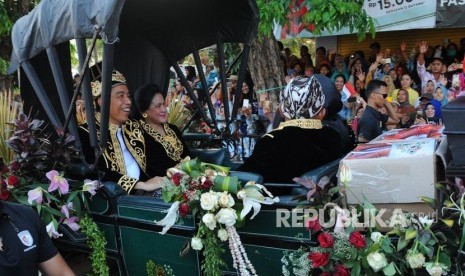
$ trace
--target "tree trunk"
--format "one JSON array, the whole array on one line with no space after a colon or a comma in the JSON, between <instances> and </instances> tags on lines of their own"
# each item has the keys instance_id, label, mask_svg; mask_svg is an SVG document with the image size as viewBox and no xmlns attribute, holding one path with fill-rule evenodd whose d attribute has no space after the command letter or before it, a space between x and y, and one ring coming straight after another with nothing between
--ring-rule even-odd
<instances>
[{"instance_id":1,"label":"tree trunk","mask_svg":"<svg viewBox=\"0 0 465 276\"><path fill-rule=\"evenodd\" d=\"M273 113L276 109L279 97L279 93L281 90L286 84L284 77L283 66L277 42L274 38L263 37L262 39L256 38L252 41L248 65L254 85L254 90L260 92L267 89L268 95L268 99L272 102ZM257 99L260 100L260 95L257 95Z\"/></svg>"}]
</instances>

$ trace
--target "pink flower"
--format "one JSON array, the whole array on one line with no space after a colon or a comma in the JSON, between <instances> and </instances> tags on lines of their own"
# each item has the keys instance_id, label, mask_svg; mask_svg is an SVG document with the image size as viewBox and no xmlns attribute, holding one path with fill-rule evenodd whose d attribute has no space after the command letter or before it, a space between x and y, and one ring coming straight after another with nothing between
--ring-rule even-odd
<instances>
[{"instance_id":1,"label":"pink flower","mask_svg":"<svg viewBox=\"0 0 465 276\"><path fill-rule=\"evenodd\" d=\"M76 216L72 216L72 217L65 219L63 223L67 225L74 231L76 231L80 229L80 225L77 222L78 218Z\"/></svg>"},{"instance_id":2,"label":"pink flower","mask_svg":"<svg viewBox=\"0 0 465 276\"><path fill-rule=\"evenodd\" d=\"M69 219L69 209L72 209L73 207L73 203L71 202L66 205L62 205L61 209L61 213L63 213L67 219L68 217Z\"/></svg>"},{"instance_id":3,"label":"pink flower","mask_svg":"<svg viewBox=\"0 0 465 276\"><path fill-rule=\"evenodd\" d=\"M46 173L46 177L50 180L50 185L48 189L48 192L52 192L58 189L62 195L67 194L69 190L69 186L68 181L55 170L53 170Z\"/></svg>"},{"instance_id":4,"label":"pink flower","mask_svg":"<svg viewBox=\"0 0 465 276\"><path fill-rule=\"evenodd\" d=\"M36 187L38 188L29 191L28 194L28 203L32 205L34 201L38 204L40 205L42 203L43 197L43 189L40 187Z\"/></svg>"},{"instance_id":5,"label":"pink flower","mask_svg":"<svg viewBox=\"0 0 465 276\"><path fill-rule=\"evenodd\" d=\"M58 233L55 224L56 226L56 222L52 221L46 227L46 228L48 235L52 238L57 238L63 235L59 233Z\"/></svg>"},{"instance_id":6,"label":"pink flower","mask_svg":"<svg viewBox=\"0 0 465 276\"><path fill-rule=\"evenodd\" d=\"M97 180L91 181L93 180L86 179L84 180L83 189L81 190L89 192L92 196L96 194L96 191L99 187L99 181Z\"/></svg>"}]
</instances>

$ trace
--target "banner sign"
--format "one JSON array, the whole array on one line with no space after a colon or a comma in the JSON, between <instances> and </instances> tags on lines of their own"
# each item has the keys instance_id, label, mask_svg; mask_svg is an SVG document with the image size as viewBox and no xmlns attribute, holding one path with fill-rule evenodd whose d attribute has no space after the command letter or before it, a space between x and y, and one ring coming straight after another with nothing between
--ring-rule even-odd
<instances>
[{"instance_id":1,"label":"banner sign","mask_svg":"<svg viewBox=\"0 0 465 276\"><path fill-rule=\"evenodd\" d=\"M436 15L436 2L429 0L365 0L363 7L367 14L373 18L376 32L425 28L431 28L435 27ZM290 22L282 26L275 24L274 33L277 40L298 37L312 37L316 36L312 32L314 27L312 23L306 26L300 20L304 13L311 9L311 5L304 0L295 0L290 3L288 18L290 18ZM337 35L350 34L348 27L335 32L330 33L326 31L319 36ZM465 4L465 0L459 0ZM437 0L440 1L447 1L445 0Z\"/></svg>"},{"instance_id":2,"label":"banner sign","mask_svg":"<svg viewBox=\"0 0 465 276\"><path fill-rule=\"evenodd\" d=\"M465 27L465 17L463 16L465 12L465 0L437 0L436 27L441 28L446 28Z\"/></svg>"}]
</instances>

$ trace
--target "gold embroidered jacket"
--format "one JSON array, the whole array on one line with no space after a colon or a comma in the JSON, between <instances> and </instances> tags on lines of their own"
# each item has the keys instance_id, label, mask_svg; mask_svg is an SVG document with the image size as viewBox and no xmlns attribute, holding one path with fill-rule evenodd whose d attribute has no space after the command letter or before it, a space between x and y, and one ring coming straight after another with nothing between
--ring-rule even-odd
<instances>
[{"instance_id":1,"label":"gold embroidered jacket","mask_svg":"<svg viewBox=\"0 0 465 276\"><path fill-rule=\"evenodd\" d=\"M104 150L103 153L98 162L98 168L105 173L103 177L102 181L110 181L118 183L128 194L132 192L134 187L138 181L137 179L130 177L126 175L126 169L123 157L123 153L117 137L118 126L109 124L109 132L107 146ZM128 120L122 127L122 132L125 145L139 166L140 172L140 181L144 181L150 179L146 173L146 167L145 141L142 129L138 121ZM88 126L85 124L80 127L79 132L83 150L87 163L94 164L94 150L90 147ZM97 134L99 139L101 131L99 123L97 121Z\"/></svg>"}]
</instances>

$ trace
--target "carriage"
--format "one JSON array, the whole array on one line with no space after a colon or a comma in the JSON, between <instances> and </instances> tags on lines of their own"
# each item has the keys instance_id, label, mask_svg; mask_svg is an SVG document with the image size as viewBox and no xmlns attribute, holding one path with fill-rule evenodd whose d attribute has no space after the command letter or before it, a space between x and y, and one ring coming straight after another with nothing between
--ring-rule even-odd
<instances>
[{"instance_id":1,"label":"carriage","mask_svg":"<svg viewBox=\"0 0 465 276\"><path fill-rule=\"evenodd\" d=\"M102 88L101 128L106 129L108 125L111 77L113 67L126 76L129 89L133 91L142 84L153 82L158 83L162 89L168 90L171 66L175 70L188 92L196 107L195 117L202 117L213 130L212 134L205 135L184 133L186 139L220 140L228 137L229 125L234 123L239 106L236 102L231 109L225 105L226 127L219 129L211 99L200 92L195 95L177 61L189 54L193 54L202 87L207 87L198 50L215 44L219 61L223 96L227 99L224 48L225 43L242 43L242 51L233 63L239 63L237 94L241 90L252 40L257 34L259 14L255 0L207 0L185 1L107 0L103 1L79 0L60 2L44 0L31 13L17 21L11 33L14 47L10 72L18 71L25 110L32 110L38 117L47 121L55 128L64 129L76 137L76 147L80 148L74 109L77 96L80 92L85 103L90 133L90 143L98 156L100 147L106 145L107 138L104 133L97 139L90 81L89 61L97 40L103 41L103 57L101 65ZM177 275L199 275L202 257L199 251L184 250L196 230L197 224L193 217L188 217L183 224L176 224L164 235L158 235L162 228L153 222L162 218L169 205L160 199L127 195L116 183L105 183L96 195L89 200L89 213L105 233L107 256L114 265L114 272L123 275L143 275L148 260L171 266ZM305 231L305 227L279 227L276 222L276 209L292 210L298 203L293 196L307 192L299 185L288 185L288 194L281 196L280 202L270 206L264 206L260 215L238 230L250 258L260 275L275 275L280 273L283 251L298 249L303 242L311 242L308 238L298 237ZM55 242L64 251L89 252L85 235L62 228L66 235ZM225 165L230 165L225 148L213 149L192 149L193 154L204 161ZM82 79L74 89L71 67L72 53L70 47L71 40L75 41ZM335 175L338 165L336 161L306 174L316 180L325 175ZM93 164L83 162L72 165L72 173L81 176L96 169ZM259 175L234 171L230 173L243 181L252 180L262 182ZM229 264L223 275L235 275L236 271ZM281 184L266 184L272 188ZM228 265L232 260L226 256Z\"/></svg>"}]
</instances>

